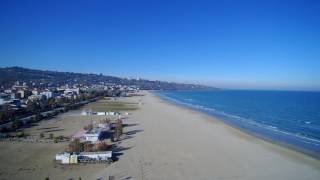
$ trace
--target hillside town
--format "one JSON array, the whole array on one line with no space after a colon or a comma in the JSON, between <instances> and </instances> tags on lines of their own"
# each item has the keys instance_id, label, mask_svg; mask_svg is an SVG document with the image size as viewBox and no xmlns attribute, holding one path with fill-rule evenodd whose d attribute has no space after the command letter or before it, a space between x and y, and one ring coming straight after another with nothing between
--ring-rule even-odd
<instances>
[{"instance_id":1,"label":"hillside town","mask_svg":"<svg viewBox=\"0 0 320 180\"><path fill-rule=\"evenodd\" d=\"M101 82L100 84L86 85L74 83L57 86L53 86L49 84L16 81L11 88L0 87L0 131L4 132L17 129L21 125L25 124L29 121L35 121L55 115L61 112L67 111L97 100L102 97L110 97L131 96L136 94L136 92L140 89L135 86L131 86L111 84Z\"/></svg>"}]
</instances>

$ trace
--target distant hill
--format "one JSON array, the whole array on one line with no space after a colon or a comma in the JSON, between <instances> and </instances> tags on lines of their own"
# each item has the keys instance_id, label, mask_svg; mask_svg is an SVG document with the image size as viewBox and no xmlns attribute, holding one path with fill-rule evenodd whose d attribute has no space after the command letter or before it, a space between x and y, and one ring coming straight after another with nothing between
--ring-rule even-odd
<instances>
[{"instance_id":1,"label":"distant hill","mask_svg":"<svg viewBox=\"0 0 320 180\"><path fill-rule=\"evenodd\" d=\"M193 90L197 89L202 90L217 89L212 87L200 85L192 84L188 84L168 82L160 81L153 81L142 79L130 79L104 75L79 73L67 72L49 71L29 69L20 67L7 67L3 68L0 68L0 86L11 87L16 81L29 83L33 82L38 84L40 83L51 86L70 84L83 84L87 85L98 84L101 82L116 84L125 85L137 85L140 89L149 90Z\"/></svg>"}]
</instances>

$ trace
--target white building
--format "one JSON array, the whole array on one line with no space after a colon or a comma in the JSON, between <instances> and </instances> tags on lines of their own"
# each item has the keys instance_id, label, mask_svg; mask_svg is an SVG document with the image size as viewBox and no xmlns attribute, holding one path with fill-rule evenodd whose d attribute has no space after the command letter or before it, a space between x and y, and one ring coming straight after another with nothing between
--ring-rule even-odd
<instances>
[{"instance_id":1,"label":"white building","mask_svg":"<svg viewBox=\"0 0 320 180\"><path fill-rule=\"evenodd\" d=\"M0 105L7 103L9 103L11 99L11 96L7 94L1 93L0 94Z\"/></svg>"},{"instance_id":2,"label":"white building","mask_svg":"<svg viewBox=\"0 0 320 180\"><path fill-rule=\"evenodd\" d=\"M104 160L108 160L112 158L112 151L101 151L99 152L81 152L79 155L80 159L82 157L89 158L95 160L100 160L98 161Z\"/></svg>"},{"instance_id":3,"label":"white building","mask_svg":"<svg viewBox=\"0 0 320 180\"><path fill-rule=\"evenodd\" d=\"M109 131L110 129L110 125L107 123L100 123L99 122L98 127L103 129L105 131Z\"/></svg>"},{"instance_id":4,"label":"white building","mask_svg":"<svg viewBox=\"0 0 320 180\"><path fill-rule=\"evenodd\" d=\"M34 95L38 95L39 94L38 90L32 90L32 94Z\"/></svg>"},{"instance_id":5,"label":"white building","mask_svg":"<svg viewBox=\"0 0 320 180\"><path fill-rule=\"evenodd\" d=\"M68 94L71 93L74 94L72 93L79 94L80 90L79 88L68 88L64 90L64 94Z\"/></svg>"},{"instance_id":6,"label":"white building","mask_svg":"<svg viewBox=\"0 0 320 180\"><path fill-rule=\"evenodd\" d=\"M13 93L12 92L12 90L11 89L8 89L4 90L4 93L9 94Z\"/></svg>"},{"instance_id":7,"label":"white building","mask_svg":"<svg viewBox=\"0 0 320 180\"><path fill-rule=\"evenodd\" d=\"M90 110L83 110L81 113L82 116L87 116L92 115L92 111Z\"/></svg>"},{"instance_id":8,"label":"white building","mask_svg":"<svg viewBox=\"0 0 320 180\"><path fill-rule=\"evenodd\" d=\"M102 116L101 115L105 116L106 114L106 112L96 112L96 115L100 116L98 115Z\"/></svg>"},{"instance_id":9,"label":"white building","mask_svg":"<svg viewBox=\"0 0 320 180\"><path fill-rule=\"evenodd\" d=\"M106 112L106 116L107 115L113 116L116 115L116 112Z\"/></svg>"},{"instance_id":10,"label":"white building","mask_svg":"<svg viewBox=\"0 0 320 180\"><path fill-rule=\"evenodd\" d=\"M87 141L94 142L92 143L99 141L99 140L101 137L103 130L102 132L102 128L94 128L90 130L84 134L85 140Z\"/></svg>"},{"instance_id":11,"label":"white building","mask_svg":"<svg viewBox=\"0 0 320 180\"><path fill-rule=\"evenodd\" d=\"M78 155L74 154L71 154L67 152L62 152L64 153L57 154L55 158L56 161L60 161L61 164L77 164L78 162Z\"/></svg>"},{"instance_id":12,"label":"white building","mask_svg":"<svg viewBox=\"0 0 320 180\"><path fill-rule=\"evenodd\" d=\"M25 98L26 94L24 90L19 90L18 93L19 93L21 98Z\"/></svg>"},{"instance_id":13,"label":"white building","mask_svg":"<svg viewBox=\"0 0 320 180\"><path fill-rule=\"evenodd\" d=\"M32 95L27 98L30 100L41 100L43 96L41 95Z\"/></svg>"},{"instance_id":14,"label":"white building","mask_svg":"<svg viewBox=\"0 0 320 180\"><path fill-rule=\"evenodd\" d=\"M70 154L71 153L63 152L65 153L58 154L56 155L55 160L57 161L61 161L62 164L69 164Z\"/></svg>"},{"instance_id":15,"label":"white building","mask_svg":"<svg viewBox=\"0 0 320 180\"><path fill-rule=\"evenodd\" d=\"M43 91L45 92L41 92L40 95L42 95L46 96L47 99L51 98L52 96L53 98L53 92L49 91Z\"/></svg>"}]
</instances>

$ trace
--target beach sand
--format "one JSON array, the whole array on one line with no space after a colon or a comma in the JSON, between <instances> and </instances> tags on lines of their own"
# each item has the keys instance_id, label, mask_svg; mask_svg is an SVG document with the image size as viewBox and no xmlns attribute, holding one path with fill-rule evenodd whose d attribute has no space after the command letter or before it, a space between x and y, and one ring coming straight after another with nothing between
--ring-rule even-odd
<instances>
[{"instance_id":1,"label":"beach sand","mask_svg":"<svg viewBox=\"0 0 320 180\"><path fill-rule=\"evenodd\" d=\"M229 126L214 118L198 112L171 104L157 97L151 93L145 92L146 96L142 98L142 108L132 114L130 121L132 125L125 130L132 137L125 140L120 144L127 149L117 162L108 167L107 174L112 175L120 179L173 179L177 180L190 179L266 179L286 179L290 180L313 179L320 179L320 161L298 152L255 138Z\"/></svg>"},{"instance_id":2,"label":"beach sand","mask_svg":"<svg viewBox=\"0 0 320 180\"><path fill-rule=\"evenodd\" d=\"M20 142L0 141L0 180L7 179L18 179L24 180L28 179L37 180L35 179L43 180L47 177L51 179L61 180L65 179L66 180L71 178L76 179L80 177L83 179L92 179L94 180L100 177L100 173L106 180L106 172L109 165L103 164L91 164L83 165L85 164L71 165L61 165L54 162L55 155L65 150L68 146L68 142L52 143L54 142ZM46 141L52 133L56 137L61 135L69 137L82 129L86 125L90 124L92 122L98 122L106 117L102 116L82 116L80 112L84 109L94 108L98 105L101 110L104 106L100 104L106 100L101 100L84 106L77 110L72 110L47 120L43 120L31 127L24 130L25 133L39 140L39 134L43 133L46 138L40 139ZM133 100L133 101L137 100L134 98L117 98L117 102L124 102ZM121 109L125 109L124 105Z\"/></svg>"},{"instance_id":3,"label":"beach sand","mask_svg":"<svg viewBox=\"0 0 320 180\"><path fill-rule=\"evenodd\" d=\"M110 175L118 179L127 179L156 180L160 179L171 180L200 179L265 179L316 180L320 179L320 161L298 152L255 138L229 126L214 118L198 112L168 103L149 92L144 92L145 96L139 97L122 98L126 101L137 103L141 100L142 104L137 110L131 112L127 121L128 125L125 129L125 139L120 142L117 152L119 160L109 165L94 164L82 165L58 166L53 163L54 155L64 149L67 145L63 143L53 144L14 142L0 142L0 179L43 179L48 176L52 179L67 179L72 178L76 179L80 176L84 179L95 179L99 178L106 179ZM55 135L70 135L80 129L91 120L87 117L77 115L80 111L71 111L50 120L42 122L37 126L25 131L30 134L39 134L39 130L46 130L51 127Z\"/></svg>"}]
</instances>

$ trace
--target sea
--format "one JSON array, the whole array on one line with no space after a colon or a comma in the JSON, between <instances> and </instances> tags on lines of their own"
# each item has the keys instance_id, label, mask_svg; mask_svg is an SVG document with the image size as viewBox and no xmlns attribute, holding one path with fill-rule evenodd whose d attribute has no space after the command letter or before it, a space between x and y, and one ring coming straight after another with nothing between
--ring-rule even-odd
<instances>
[{"instance_id":1,"label":"sea","mask_svg":"<svg viewBox=\"0 0 320 180\"><path fill-rule=\"evenodd\" d=\"M297 150L320 159L320 92L284 91L271 91L249 90L230 90L192 91L157 91L156 94L167 101L203 112L216 117L220 120L247 133L272 142Z\"/></svg>"}]
</instances>

